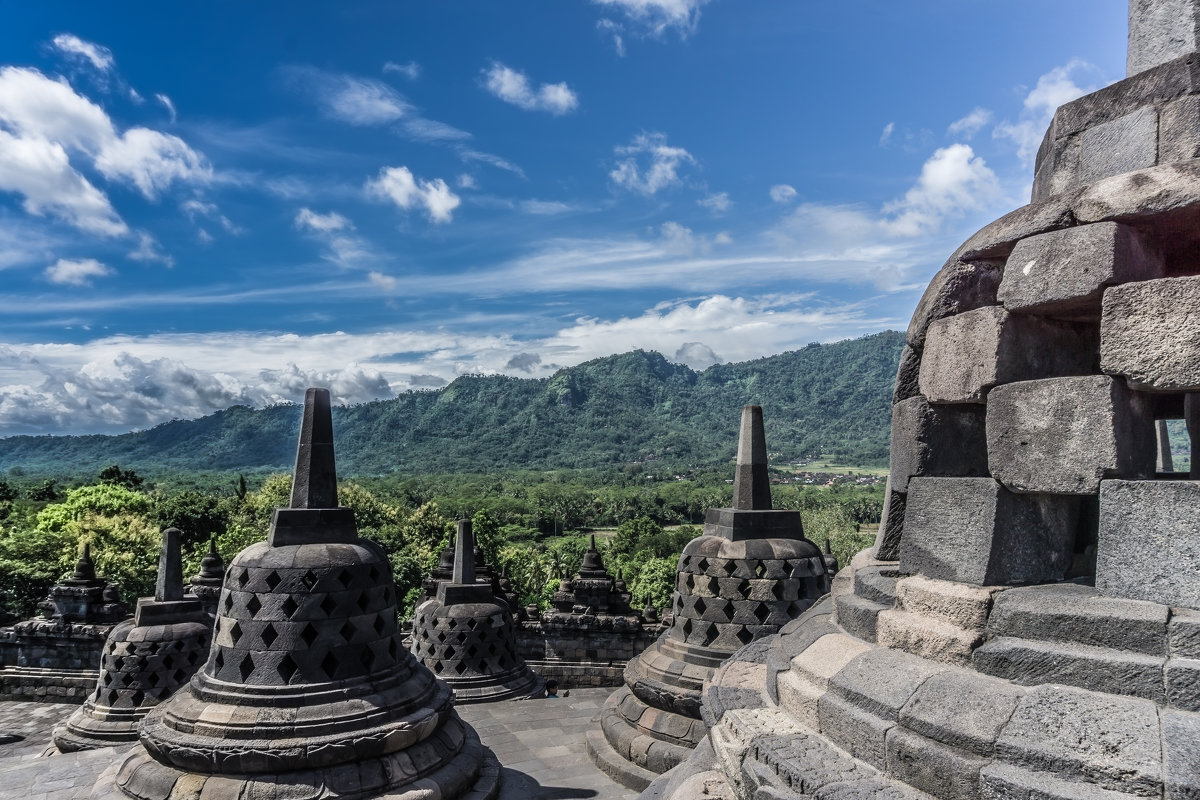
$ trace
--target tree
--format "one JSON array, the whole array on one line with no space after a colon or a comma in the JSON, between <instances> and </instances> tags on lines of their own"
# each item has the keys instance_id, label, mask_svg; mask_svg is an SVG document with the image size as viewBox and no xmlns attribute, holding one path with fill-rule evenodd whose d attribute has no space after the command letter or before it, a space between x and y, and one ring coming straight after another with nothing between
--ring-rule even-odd
<instances>
[{"instance_id":1,"label":"tree","mask_svg":"<svg viewBox=\"0 0 1200 800\"><path fill-rule=\"evenodd\" d=\"M663 531L662 527L651 518L644 516L636 519L627 521L618 526L617 532L611 541L609 549L615 554L622 556L632 555L642 548L644 540L660 535Z\"/></svg>"},{"instance_id":2,"label":"tree","mask_svg":"<svg viewBox=\"0 0 1200 800\"><path fill-rule=\"evenodd\" d=\"M0 503L6 502L10 502L16 499L18 495L16 490L5 481L0 480Z\"/></svg>"},{"instance_id":3,"label":"tree","mask_svg":"<svg viewBox=\"0 0 1200 800\"><path fill-rule=\"evenodd\" d=\"M60 498L60 494L57 488L57 481L53 479L46 479L39 485L28 490L27 497L31 500L37 502L53 502Z\"/></svg>"},{"instance_id":4,"label":"tree","mask_svg":"<svg viewBox=\"0 0 1200 800\"><path fill-rule=\"evenodd\" d=\"M188 490L172 495L157 499L152 517L160 529L171 527L178 528L183 534L183 544L186 549L193 550L199 545L207 542L210 538L219 536L225 532L227 521L225 512L216 496L193 490Z\"/></svg>"},{"instance_id":5,"label":"tree","mask_svg":"<svg viewBox=\"0 0 1200 800\"><path fill-rule=\"evenodd\" d=\"M139 490L144 483L144 479L136 474L133 470L122 470L116 463L103 469L99 474L98 478L101 483L118 485L135 490Z\"/></svg>"},{"instance_id":6,"label":"tree","mask_svg":"<svg viewBox=\"0 0 1200 800\"><path fill-rule=\"evenodd\" d=\"M652 605L659 609L669 608L676 581L677 573L676 569L677 563L676 559L660 558L652 558L645 562L637 576L629 586L633 602L636 606Z\"/></svg>"}]
</instances>

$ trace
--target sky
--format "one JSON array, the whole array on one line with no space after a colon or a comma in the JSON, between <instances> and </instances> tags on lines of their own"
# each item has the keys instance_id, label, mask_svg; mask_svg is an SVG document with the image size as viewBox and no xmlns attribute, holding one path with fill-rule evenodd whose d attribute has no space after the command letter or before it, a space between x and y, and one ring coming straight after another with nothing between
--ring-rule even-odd
<instances>
[{"instance_id":1,"label":"sky","mask_svg":"<svg viewBox=\"0 0 1200 800\"><path fill-rule=\"evenodd\" d=\"M1056 106L1124 77L1127 3L1117 0L515 0L204 3L19 3L6 9L0 42L0 435L117 433L229 407L299 401L306 386L329 386L337 403L355 403L444 386L462 373L542 377L587 360L641 347L697 369L905 326L923 289L956 246L989 221L1029 201L1034 154Z\"/></svg>"}]
</instances>

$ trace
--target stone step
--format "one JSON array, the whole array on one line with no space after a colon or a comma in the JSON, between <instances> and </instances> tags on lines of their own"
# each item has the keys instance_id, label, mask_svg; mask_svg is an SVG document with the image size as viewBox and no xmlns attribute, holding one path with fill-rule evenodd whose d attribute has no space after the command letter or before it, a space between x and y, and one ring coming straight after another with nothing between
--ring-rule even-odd
<instances>
[{"instance_id":1,"label":"stone step","mask_svg":"<svg viewBox=\"0 0 1200 800\"><path fill-rule=\"evenodd\" d=\"M1055 584L1010 589L997 594L988 623L989 638L1009 637L1033 640L1062 641L1134 652L1161 657L1167 655L1167 642L1169 607L1155 603L1103 596L1093 587L1071 584Z\"/></svg>"},{"instance_id":2,"label":"stone step","mask_svg":"<svg viewBox=\"0 0 1200 800\"><path fill-rule=\"evenodd\" d=\"M817 701L826 691L830 678L857 656L872 649L867 643L842 633L832 633L819 638L806 649L792 659L790 671L777 675L777 687L780 705L802 723L815 730L819 730Z\"/></svg>"},{"instance_id":3,"label":"stone step","mask_svg":"<svg viewBox=\"0 0 1200 800\"><path fill-rule=\"evenodd\" d=\"M881 646L902 650L917 656L937 662L961 666L969 665L972 651L983 641L983 632L979 629L964 629L938 618L891 608L880 613L877 618L877 643Z\"/></svg>"},{"instance_id":4,"label":"stone step","mask_svg":"<svg viewBox=\"0 0 1200 800\"><path fill-rule=\"evenodd\" d=\"M900 579L896 585L896 608L967 630L983 628L986 624L992 603L992 598L1000 589L972 586L956 582L932 579L916 575Z\"/></svg>"},{"instance_id":5,"label":"stone step","mask_svg":"<svg viewBox=\"0 0 1200 800\"><path fill-rule=\"evenodd\" d=\"M877 617L880 612L890 609L891 605L884 605L870 600L864 597L855 594L838 596L835 601L837 622L843 629L861 639L871 642L876 641L876 633Z\"/></svg>"},{"instance_id":6,"label":"stone step","mask_svg":"<svg viewBox=\"0 0 1200 800\"><path fill-rule=\"evenodd\" d=\"M1041 641L1003 637L989 641L974 651L973 663L977 671L1025 685L1062 684L1112 694L1140 697L1160 703L1166 703L1163 671L1165 662L1164 657L1072 643Z\"/></svg>"},{"instance_id":7,"label":"stone step","mask_svg":"<svg viewBox=\"0 0 1200 800\"><path fill-rule=\"evenodd\" d=\"M597 768L621 785L637 791L644 790L658 775L621 757L607 741L602 733L593 727L586 732L585 746L588 755Z\"/></svg>"},{"instance_id":8,"label":"stone step","mask_svg":"<svg viewBox=\"0 0 1200 800\"><path fill-rule=\"evenodd\" d=\"M1010 797L1063 798L1069 800L1084 798L1091 800L1146 800L1136 795L1100 788L1092 784L1065 780L1054 773L1024 769L1003 763L995 762L984 767L980 773L980 791L986 797L1006 798Z\"/></svg>"},{"instance_id":9,"label":"stone step","mask_svg":"<svg viewBox=\"0 0 1200 800\"><path fill-rule=\"evenodd\" d=\"M854 591L856 595L872 602L881 604L891 607L896 603L896 584L901 576L893 566L873 566L860 569L855 572Z\"/></svg>"}]
</instances>

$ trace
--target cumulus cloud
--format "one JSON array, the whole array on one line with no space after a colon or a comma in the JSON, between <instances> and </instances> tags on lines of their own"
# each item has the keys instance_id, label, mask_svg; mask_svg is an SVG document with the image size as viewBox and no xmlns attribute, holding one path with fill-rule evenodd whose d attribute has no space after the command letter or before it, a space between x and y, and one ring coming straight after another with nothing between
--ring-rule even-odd
<instances>
[{"instance_id":1,"label":"cumulus cloud","mask_svg":"<svg viewBox=\"0 0 1200 800\"><path fill-rule=\"evenodd\" d=\"M958 143L937 150L924 164L918 181L903 197L885 206L884 213L889 216L886 225L899 234L913 236L925 233L937 232L944 219L960 215L969 210L982 208L998 200L1002 195L998 178L981 157L977 156L969 145Z\"/></svg>"},{"instance_id":2,"label":"cumulus cloud","mask_svg":"<svg viewBox=\"0 0 1200 800\"><path fill-rule=\"evenodd\" d=\"M353 224L344 216L336 212L331 212L327 214L320 214L306 207L299 210L295 218L294 223L298 229L321 233L329 233L342 230L353 229Z\"/></svg>"},{"instance_id":3,"label":"cumulus cloud","mask_svg":"<svg viewBox=\"0 0 1200 800\"><path fill-rule=\"evenodd\" d=\"M543 362L539 354L534 353L522 352L511 357L505 364L505 369L514 370L530 373Z\"/></svg>"},{"instance_id":4,"label":"cumulus cloud","mask_svg":"<svg viewBox=\"0 0 1200 800\"><path fill-rule=\"evenodd\" d=\"M674 354L673 360L678 363L682 363L695 370L701 371L713 365L723 363L719 356L708 346L700 342L685 342Z\"/></svg>"},{"instance_id":5,"label":"cumulus cloud","mask_svg":"<svg viewBox=\"0 0 1200 800\"><path fill-rule=\"evenodd\" d=\"M451 221L453 212L462 202L441 177L431 180L416 179L406 166L384 167L377 178L369 180L365 187L369 196L389 201L404 210L422 208L434 223L445 223Z\"/></svg>"},{"instance_id":6,"label":"cumulus cloud","mask_svg":"<svg viewBox=\"0 0 1200 800\"><path fill-rule=\"evenodd\" d=\"M700 15L700 10L709 0L592 0L597 4L619 13L642 34L658 37L669 31L675 31L682 39L695 32Z\"/></svg>"},{"instance_id":7,"label":"cumulus cloud","mask_svg":"<svg viewBox=\"0 0 1200 800\"><path fill-rule=\"evenodd\" d=\"M702 207L707 209L715 214L721 214L728 210L731 206L732 202L727 192L720 192L707 195L703 198L697 200L697 204Z\"/></svg>"},{"instance_id":8,"label":"cumulus cloud","mask_svg":"<svg viewBox=\"0 0 1200 800\"><path fill-rule=\"evenodd\" d=\"M176 182L202 183L211 180L212 172L202 156L177 137L137 126L120 133L103 109L73 90L64 80L48 78L36 69L15 67L0 68L0 189L20 193L27 212L37 215L51 214L82 230L106 236L121 236L129 231L104 194L71 165L71 158L81 156L109 181L132 184L148 199L156 199L167 187Z\"/></svg>"},{"instance_id":9,"label":"cumulus cloud","mask_svg":"<svg viewBox=\"0 0 1200 800\"><path fill-rule=\"evenodd\" d=\"M385 74L390 73L399 74L410 80L415 80L419 78L421 71L420 65L416 62L410 60L409 62L402 64L388 60L383 66L382 70Z\"/></svg>"},{"instance_id":10,"label":"cumulus cloud","mask_svg":"<svg viewBox=\"0 0 1200 800\"><path fill-rule=\"evenodd\" d=\"M373 286L384 291L389 292L395 291L398 285L397 279L378 271L370 271L368 274L368 282Z\"/></svg>"},{"instance_id":11,"label":"cumulus cloud","mask_svg":"<svg viewBox=\"0 0 1200 800\"><path fill-rule=\"evenodd\" d=\"M994 127L993 137L1011 139L1017 147L1018 155L1027 168L1032 166L1045 132L1057 108L1061 105L1096 90L1097 86L1090 84L1078 85L1085 74L1097 74L1097 67L1078 59L1073 59L1068 64L1055 68L1039 77L1036 85L1026 94L1020 118L1016 121L1005 120Z\"/></svg>"},{"instance_id":12,"label":"cumulus cloud","mask_svg":"<svg viewBox=\"0 0 1200 800\"><path fill-rule=\"evenodd\" d=\"M643 133L636 135L629 145L618 146L613 150L620 159L608 175L618 187L648 196L652 196L661 190L682 183L681 169L688 165L696 165L696 160L685 148L668 146L666 134L658 133Z\"/></svg>"},{"instance_id":13,"label":"cumulus cloud","mask_svg":"<svg viewBox=\"0 0 1200 800\"><path fill-rule=\"evenodd\" d=\"M953 136L961 136L967 139L971 138L992 121L993 115L991 111L977 106L967 115L951 124L947 130L947 134Z\"/></svg>"},{"instance_id":14,"label":"cumulus cloud","mask_svg":"<svg viewBox=\"0 0 1200 800\"><path fill-rule=\"evenodd\" d=\"M52 43L53 47L65 56L78 59L89 63L96 69L103 72L111 70L115 64L112 53L108 48L83 40L72 34L59 34L53 38Z\"/></svg>"},{"instance_id":15,"label":"cumulus cloud","mask_svg":"<svg viewBox=\"0 0 1200 800\"><path fill-rule=\"evenodd\" d=\"M769 194L773 202L784 204L788 203L796 198L797 192L795 188L786 184L780 184L770 187Z\"/></svg>"},{"instance_id":16,"label":"cumulus cloud","mask_svg":"<svg viewBox=\"0 0 1200 800\"><path fill-rule=\"evenodd\" d=\"M59 259L56 263L47 267L44 272L45 277L51 282L56 284L74 286L89 286L93 278L102 277L114 274L114 270L95 259L81 259L77 260Z\"/></svg>"},{"instance_id":17,"label":"cumulus cloud","mask_svg":"<svg viewBox=\"0 0 1200 800\"><path fill-rule=\"evenodd\" d=\"M554 115L562 115L574 110L578 105L577 95L563 82L552 84L543 83L539 87L535 87L524 72L518 71L498 62L493 62L484 72L484 85L488 92L502 100L525 110L535 110L546 111Z\"/></svg>"}]
</instances>

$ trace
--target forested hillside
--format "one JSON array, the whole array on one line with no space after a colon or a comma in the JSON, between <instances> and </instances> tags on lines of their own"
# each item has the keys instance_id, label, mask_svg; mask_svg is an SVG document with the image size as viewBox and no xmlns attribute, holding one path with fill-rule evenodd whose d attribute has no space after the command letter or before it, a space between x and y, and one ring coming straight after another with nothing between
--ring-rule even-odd
<instances>
[{"instance_id":1,"label":"forested hillside","mask_svg":"<svg viewBox=\"0 0 1200 800\"><path fill-rule=\"evenodd\" d=\"M890 331L858 339L806 348L753 361L713 366L699 373L652 352L636 351L586 362L542 380L498 376L463 376L438 391L409 392L392 399L334 409L339 472L346 475L470 471L506 468L587 468L650 460L697 466L725 462L734 455L740 407L750 402L763 405L773 461L823 454L864 465L886 461L892 385L904 336ZM165 423L152 429L116 436L20 436L0 439L0 467L44 475L92 474L113 462L143 471L210 470L248 471L288 467L292 461L300 406L286 405L258 410L238 406L200 419Z\"/></svg>"}]
</instances>

